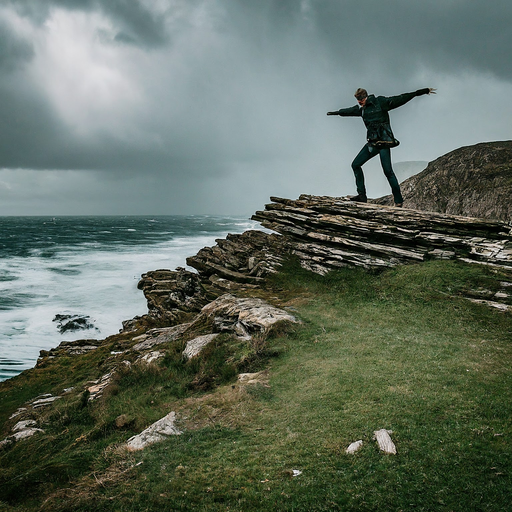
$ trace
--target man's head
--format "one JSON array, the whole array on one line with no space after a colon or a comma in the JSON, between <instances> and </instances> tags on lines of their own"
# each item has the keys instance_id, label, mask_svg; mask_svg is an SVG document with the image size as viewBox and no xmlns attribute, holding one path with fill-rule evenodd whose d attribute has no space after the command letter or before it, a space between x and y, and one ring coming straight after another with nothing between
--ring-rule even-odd
<instances>
[{"instance_id":1,"label":"man's head","mask_svg":"<svg viewBox=\"0 0 512 512\"><path fill-rule=\"evenodd\" d=\"M359 105L364 106L366 102L368 95L366 90L361 88L358 88L355 93L354 95L358 101Z\"/></svg>"}]
</instances>

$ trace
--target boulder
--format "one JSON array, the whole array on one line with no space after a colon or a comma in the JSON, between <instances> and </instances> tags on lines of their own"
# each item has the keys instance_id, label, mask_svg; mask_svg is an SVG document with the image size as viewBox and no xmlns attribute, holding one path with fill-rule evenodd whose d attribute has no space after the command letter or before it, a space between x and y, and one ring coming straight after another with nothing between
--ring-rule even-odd
<instances>
[{"instance_id":1,"label":"boulder","mask_svg":"<svg viewBox=\"0 0 512 512\"><path fill-rule=\"evenodd\" d=\"M187 264L197 270L203 276L223 279L229 282L247 285L258 285L262 283L265 277L277 271L280 266L287 251L286 240L278 235L255 230L249 230L241 234L228 234L226 239L216 239L217 246L203 248L195 256L187 258ZM228 287L220 281L219 285L224 288Z\"/></svg>"},{"instance_id":2,"label":"boulder","mask_svg":"<svg viewBox=\"0 0 512 512\"><path fill-rule=\"evenodd\" d=\"M242 338L249 339L255 334L268 332L272 326L279 322L295 323L299 322L294 316L283 310L275 307L258 298L238 298L230 294L225 294L205 306L191 325L192 330L195 326L210 325L214 332L231 332Z\"/></svg>"}]
</instances>

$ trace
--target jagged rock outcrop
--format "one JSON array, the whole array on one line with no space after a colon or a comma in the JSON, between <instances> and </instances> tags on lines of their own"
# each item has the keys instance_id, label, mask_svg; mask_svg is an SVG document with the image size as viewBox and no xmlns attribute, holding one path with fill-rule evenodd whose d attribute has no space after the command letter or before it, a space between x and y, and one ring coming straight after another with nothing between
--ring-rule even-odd
<instances>
[{"instance_id":1,"label":"jagged rock outcrop","mask_svg":"<svg viewBox=\"0 0 512 512\"><path fill-rule=\"evenodd\" d=\"M512 203L510 199L512 195L512 141L481 143L456 149L429 163L425 170L401 183L405 207L425 211L508 221L512 219ZM392 196L386 196L373 201L379 204L393 205Z\"/></svg>"},{"instance_id":2,"label":"jagged rock outcrop","mask_svg":"<svg viewBox=\"0 0 512 512\"><path fill-rule=\"evenodd\" d=\"M145 327L155 325L173 325L181 323L192 313L200 312L201 308L216 296L209 294L202 284L200 276L183 268L179 267L174 271L163 269L148 272L143 274L138 284L138 288L142 290L147 301L148 314L128 321L123 322L123 331L135 331L142 326Z\"/></svg>"}]
</instances>

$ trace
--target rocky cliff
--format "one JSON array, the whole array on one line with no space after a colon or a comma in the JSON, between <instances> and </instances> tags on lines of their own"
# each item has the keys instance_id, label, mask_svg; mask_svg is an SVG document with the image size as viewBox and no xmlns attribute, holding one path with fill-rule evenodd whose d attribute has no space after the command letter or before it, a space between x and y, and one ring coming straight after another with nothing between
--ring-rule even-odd
<instances>
[{"instance_id":1,"label":"rocky cliff","mask_svg":"<svg viewBox=\"0 0 512 512\"><path fill-rule=\"evenodd\" d=\"M145 319L156 324L162 320L176 322L186 313L197 311L212 298L226 292L249 291L261 285L269 274L277 271L288 254L297 257L302 267L319 274L345 267L361 267L369 269L383 269L403 264L418 263L434 259L450 259L487 267L512 277L512 226L510 222L475 218L378 205L355 203L342 198L303 195L295 200L274 197L264 210L256 212L252 218L273 232L251 231L217 240L217 246L202 248L198 254L187 259L187 263L199 272L194 274L185 270L147 272L139 284L147 299L149 312ZM498 291L468 290L468 296L488 301L497 307L508 309L512 302L510 292L512 286L506 278Z\"/></svg>"},{"instance_id":2,"label":"rocky cliff","mask_svg":"<svg viewBox=\"0 0 512 512\"><path fill-rule=\"evenodd\" d=\"M404 181L401 185L405 201L403 206L418 210L508 221L512 219L512 204L510 200L512 193L512 141L502 141L476 144L454 150L429 163L426 169L418 174ZM392 196L386 196L374 201L378 204L392 205Z\"/></svg>"}]
</instances>

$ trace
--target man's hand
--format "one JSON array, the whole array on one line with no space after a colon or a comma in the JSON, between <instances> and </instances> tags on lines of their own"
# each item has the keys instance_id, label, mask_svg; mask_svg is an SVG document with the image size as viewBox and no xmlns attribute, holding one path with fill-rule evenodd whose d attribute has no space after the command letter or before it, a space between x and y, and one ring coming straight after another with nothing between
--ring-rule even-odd
<instances>
[{"instance_id":1,"label":"man's hand","mask_svg":"<svg viewBox=\"0 0 512 512\"><path fill-rule=\"evenodd\" d=\"M428 94L436 94L436 89L434 88L429 88L429 90Z\"/></svg>"},{"instance_id":2,"label":"man's hand","mask_svg":"<svg viewBox=\"0 0 512 512\"><path fill-rule=\"evenodd\" d=\"M328 117L330 115L339 115L339 112L337 111L335 112L327 112Z\"/></svg>"}]
</instances>

